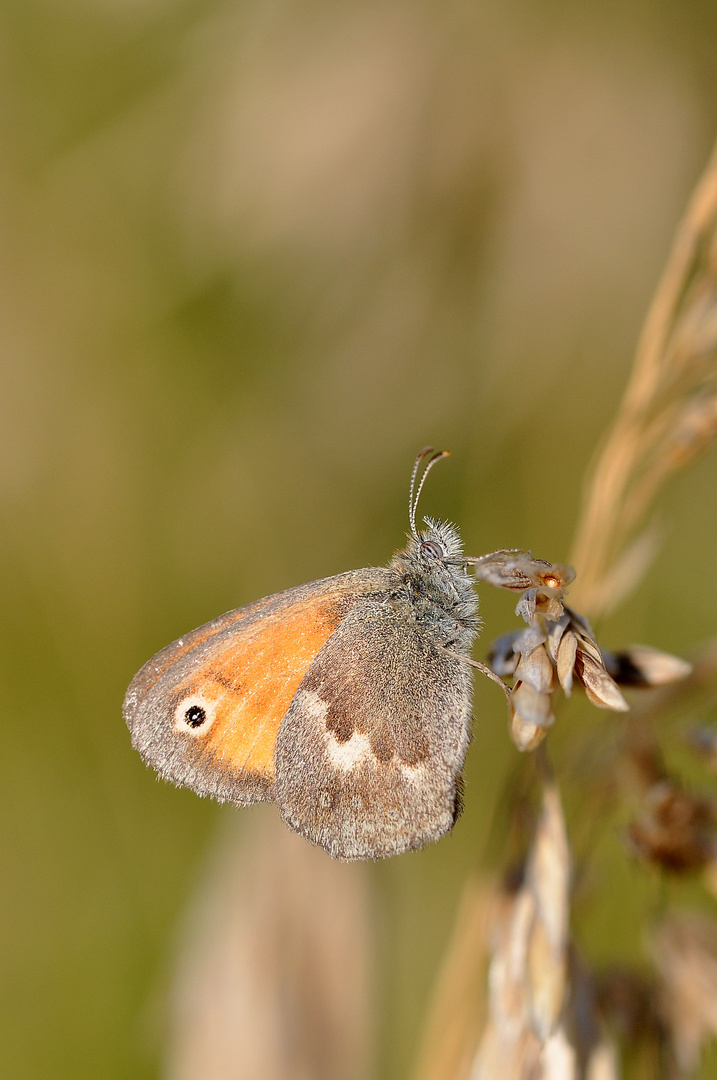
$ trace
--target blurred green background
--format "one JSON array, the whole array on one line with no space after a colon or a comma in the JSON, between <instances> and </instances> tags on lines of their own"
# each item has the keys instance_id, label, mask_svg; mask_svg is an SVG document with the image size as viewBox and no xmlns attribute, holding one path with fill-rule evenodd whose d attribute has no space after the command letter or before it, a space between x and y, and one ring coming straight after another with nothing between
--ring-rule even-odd
<instances>
[{"instance_id":1,"label":"blurred green background","mask_svg":"<svg viewBox=\"0 0 717 1080\"><path fill-rule=\"evenodd\" d=\"M0 465L4 615L0 667L5 704L0 1071L12 1079L162 1076L165 1001L178 929L222 820L236 813L158 783L132 750L119 707L135 670L163 644L231 607L312 578L388 560L407 530L407 483L415 452L428 442L454 453L431 477L421 510L459 522L469 553L520 545L556 562L568 558L585 470L625 384L637 335L675 227L717 131L717 7L711 3L368 3L196 2L177 0L7 0L0 6ZM476 689L477 736L468 760L466 812L453 835L435 848L370 869L380 933L377 1076L407 1076L461 883L483 856L496 795L515 760L495 687ZM714 570L714 459L676 481L663 501L666 544L639 593L603 631L605 645L640 639L682 654L714 632L717 580ZM634 929L626 915L616 936L610 915L632 892L628 867L619 893L593 921L590 953L611 952ZM514 627L512 598L481 589L487 639ZM241 814L240 829L252 830L257 811Z\"/></svg>"}]
</instances>

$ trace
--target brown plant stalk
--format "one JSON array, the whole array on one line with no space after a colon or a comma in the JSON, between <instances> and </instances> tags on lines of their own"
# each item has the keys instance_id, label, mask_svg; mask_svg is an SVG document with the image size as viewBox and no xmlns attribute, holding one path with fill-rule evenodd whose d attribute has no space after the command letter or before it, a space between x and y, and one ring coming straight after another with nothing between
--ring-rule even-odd
<instances>
[{"instance_id":1,"label":"brown plant stalk","mask_svg":"<svg viewBox=\"0 0 717 1080\"><path fill-rule=\"evenodd\" d=\"M717 149L690 201L641 334L634 367L618 413L592 471L576 533L573 562L578 574L570 593L570 608L595 618L613 608L640 579L654 547L654 531L644 528L645 519L664 481L703 452L717 436ZM446 1034L440 1018L467 1015L466 979L445 979L461 956L470 956L469 971L476 969L475 919L458 922L431 1020L420 1080L494 1080L618 1077L619 1065L613 1044L605 1037L594 1003L593 981L574 953L569 934L569 850L556 783L543 768L544 804L520 889L510 898L504 896L486 952L491 954L488 995L490 1016L470 1068L460 1039ZM550 650L554 627L573 620L617 682L660 686L686 676L690 665L642 647L611 657L600 652L584 619L565 608L567 614L529 620L535 647ZM520 673L530 654L520 635L508 635L498 654L506 673ZM649 840L657 825L674 833L673 816L667 822L663 798L661 818L641 818L643 840ZM462 907L471 901L483 918L487 901L471 878ZM539 948L546 927L560 923L563 929L548 948ZM565 690L560 654L553 656L557 673L544 688L547 697L558 680ZM654 999L655 1031L669 1031L669 1019L659 1020L661 1003ZM677 788L667 810L693 804ZM485 1000L485 991L474 988L476 1013ZM588 1039L574 1017L590 1018ZM648 759L660 760L647 732ZM464 1022L459 1033L465 1042L468 1025ZM643 716L639 725L642 741L646 736ZM632 749L628 735L624 752L629 756ZM684 1057L694 1060L691 1042ZM542 888L549 879L561 887ZM552 867L547 877L537 867ZM523 907L532 914L521 921Z\"/></svg>"},{"instance_id":2,"label":"brown plant stalk","mask_svg":"<svg viewBox=\"0 0 717 1080\"><path fill-rule=\"evenodd\" d=\"M653 546L650 532L637 532L664 481L675 472L692 461L711 444L717 430L717 371L714 364L717 347L717 154L715 150L688 206L642 331L633 370L615 421L593 469L575 539L573 563L579 575L571 593L571 604L594 618L614 607L634 584L649 559Z\"/></svg>"}]
</instances>

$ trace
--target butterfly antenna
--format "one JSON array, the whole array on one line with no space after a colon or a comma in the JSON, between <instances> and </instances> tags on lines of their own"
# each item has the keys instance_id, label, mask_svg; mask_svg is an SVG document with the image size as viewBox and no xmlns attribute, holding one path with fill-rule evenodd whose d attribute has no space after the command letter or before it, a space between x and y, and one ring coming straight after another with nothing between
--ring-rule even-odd
<instances>
[{"instance_id":1,"label":"butterfly antenna","mask_svg":"<svg viewBox=\"0 0 717 1080\"><path fill-rule=\"evenodd\" d=\"M420 463L432 452L433 447L426 447L419 454L414 465L410 488L410 500L409 517L411 532L414 538L418 539L416 524L416 512L421 493L427 477L433 466L440 460L450 455L450 451L445 450L434 453L428 462L426 466L414 496L415 484Z\"/></svg>"},{"instance_id":2,"label":"butterfly antenna","mask_svg":"<svg viewBox=\"0 0 717 1080\"><path fill-rule=\"evenodd\" d=\"M414 499L415 485L418 471L421 463L427 455L433 452L433 447L427 446L420 451L414 463L410 481L409 504L409 521L412 535L417 538L415 522L415 517L416 503Z\"/></svg>"}]
</instances>

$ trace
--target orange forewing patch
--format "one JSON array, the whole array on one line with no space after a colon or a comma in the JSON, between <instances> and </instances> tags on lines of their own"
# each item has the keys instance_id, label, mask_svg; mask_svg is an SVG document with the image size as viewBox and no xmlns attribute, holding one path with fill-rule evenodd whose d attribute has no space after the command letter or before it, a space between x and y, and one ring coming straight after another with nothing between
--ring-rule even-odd
<instances>
[{"instance_id":1,"label":"orange forewing patch","mask_svg":"<svg viewBox=\"0 0 717 1080\"><path fill-rule=\"evenodd\" d=\"M234 772L249 772L274 780L273 753L279 726L303 677L317 654L344 616L335 594L318 598L306 599L296 605L249 623L244 629L240 625L220 652L194 671L181 688L188 695L200 692L205 699L217 703L216 717L203 742L206 750L217 763Z\"/></svg>"},{"instance_id":2,"label":"orange forewing patch","mask_svg":"<svg viewBox=\"0 0 717 1080\"><path fill-rule=\"evenodd\" d=\"M138 673L133 682L142 693L148 692L182 657L232 626L257 613L263 607L271 605L274 598L268 597L241 608L233 610L203 625L162 649ZM241 634L241 629L237 629L237 634Z\"/></svg>"}]
</instances>

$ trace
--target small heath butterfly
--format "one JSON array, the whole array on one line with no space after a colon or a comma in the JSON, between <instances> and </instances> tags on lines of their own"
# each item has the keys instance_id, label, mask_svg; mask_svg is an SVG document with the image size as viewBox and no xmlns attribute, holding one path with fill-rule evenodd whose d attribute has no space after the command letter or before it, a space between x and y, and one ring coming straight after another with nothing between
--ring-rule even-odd
<instances>
[{"instance_id":1,"label":"small heath butterfly","mask_svg":"<svg viewBox=\"0 0 717 1080\"><path fill-rule=\"evenodd\" d=\"M472 666L493 674L469 657L479 627L478 602L467 566L490 563L492 556L465 558L459 533L453 525L425 518L423 530L416 528L416 508L428 471L447 451L430 456L416 492L418 470L433 448L420 452L411 474L408 543L386 567L354 570L284 591L223 615L165 647L140 670L127 690L123 711L135 747L165 780L240 806L259 801L275 801L286 824L340 860L375 859L414 849L440 838L453 827L461 807L462 770L471 730Z\"/></svg>"}]
</instances>

